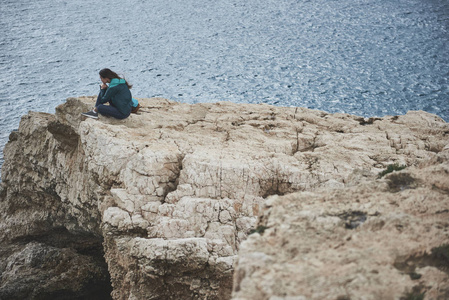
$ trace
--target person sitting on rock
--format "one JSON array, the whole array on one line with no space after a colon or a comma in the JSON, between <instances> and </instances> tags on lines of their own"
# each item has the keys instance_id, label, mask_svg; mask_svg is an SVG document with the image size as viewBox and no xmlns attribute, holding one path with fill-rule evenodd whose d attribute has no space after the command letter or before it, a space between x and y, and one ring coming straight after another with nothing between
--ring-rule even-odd
<instances>
[{"instance_id":1,"label":"person sitting on rock","mask_svg":"<svg viewBox=\"0 0 449 300\"><path fill-rule=\"evenodd\" d=\"M130 90L132 86L125 79L120 77L118 74L107 68L103 68L99 73L102 83L99 94L97 98L95 106L93 110L81 114L84 116L96 119L98 118L98 113L105 116L113 117L117 119L125 119L130 115L132 107L132 96ZM109 103L109 105L105 105L105 103Z\"/></svg>"}]
</instances>

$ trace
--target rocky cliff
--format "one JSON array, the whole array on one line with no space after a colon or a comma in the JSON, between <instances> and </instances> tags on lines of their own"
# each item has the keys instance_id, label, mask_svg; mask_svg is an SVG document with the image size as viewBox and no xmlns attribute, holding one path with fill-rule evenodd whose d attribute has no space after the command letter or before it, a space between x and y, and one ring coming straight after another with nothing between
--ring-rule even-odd
<instances>
[{"instance_id":1,"label":"rocky cliff","mask_svg":"<svg viewBox=\"0 0 449 300\"><path fill-rule=\"evenodd\" d=\"M430 299L442 299L448 295L449 155L449 126L438 117L424 112L410 112L402 117L364 118L343 114L332 114L299 108L221 103L188 105L157 98L141 100L144 110L123 121L105 118L84 120L79 114L93 106L94 97L69 98L57 108L55 115L31 112L22 118L18 132L12 132L5 148L0 195L0 270L1 276L0 299L175 299L394 299L424 295ZM389 165L406 166L402 170L379 176Z\"/></svg>"}]
</instances>

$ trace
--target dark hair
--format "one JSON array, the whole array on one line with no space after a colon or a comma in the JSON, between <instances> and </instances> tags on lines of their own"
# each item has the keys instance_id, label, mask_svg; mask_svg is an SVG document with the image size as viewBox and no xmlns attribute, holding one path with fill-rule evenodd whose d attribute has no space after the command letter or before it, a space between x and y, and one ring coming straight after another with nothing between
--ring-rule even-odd
<instances>
[{"instance_id":1,"label":"dark hair","mask_svg":"<svg viewBox=\"0 0 449 300\"><path fill-rule=\"evenodd\" d=\"M99 75L103 78L114 79L112 78L122 79L118 74L111 70L107 68L106 68L99 70ZM132 87L132 85L127 82L125 78L122 78L125 79L125 82L129 89L133 88Z\"/></svg>"}]
</instances>

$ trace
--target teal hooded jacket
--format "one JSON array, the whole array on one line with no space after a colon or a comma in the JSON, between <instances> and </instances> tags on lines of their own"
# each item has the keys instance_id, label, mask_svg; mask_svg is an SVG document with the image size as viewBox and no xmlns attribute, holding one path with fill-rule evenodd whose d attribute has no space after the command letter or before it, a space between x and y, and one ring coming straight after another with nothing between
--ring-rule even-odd
<instances>
[{"instance_id":1,"label":"teal hooded jacket","mask_svg":"<svg viewBox=\"0 0 449 300\"><path fill-rule=\"evenodd\" d=\"M113 78L109 84L109 88L100 90L100 94L101 98L100 100L101 104L109 102L115 107L123 114L127 115L130 113L132 104L132 96L130 91L124 79Z\"/></svg>"}]
</instances>

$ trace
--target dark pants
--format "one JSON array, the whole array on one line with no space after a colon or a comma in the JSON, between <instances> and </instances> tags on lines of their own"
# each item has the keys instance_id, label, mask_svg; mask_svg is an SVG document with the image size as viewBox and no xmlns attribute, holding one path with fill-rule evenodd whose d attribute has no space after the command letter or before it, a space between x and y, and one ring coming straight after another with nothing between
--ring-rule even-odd
<instances>
[{"instance_id":1,"label":"dark pants","mask_svg":"<svg viewBox=\"0 0 449 300\"><path fill-rule=\"evenodd\" d=\"M101 96L101 92L97 98L96 104L95 107L97 108L97 112L105 116L113 117L117 119L123 119L127 118L130 114L124 114L119 111L112 103L113 102L109 102L108 101L109 105L105 105L100 103Z\"/></svg>"}]
</instances>

